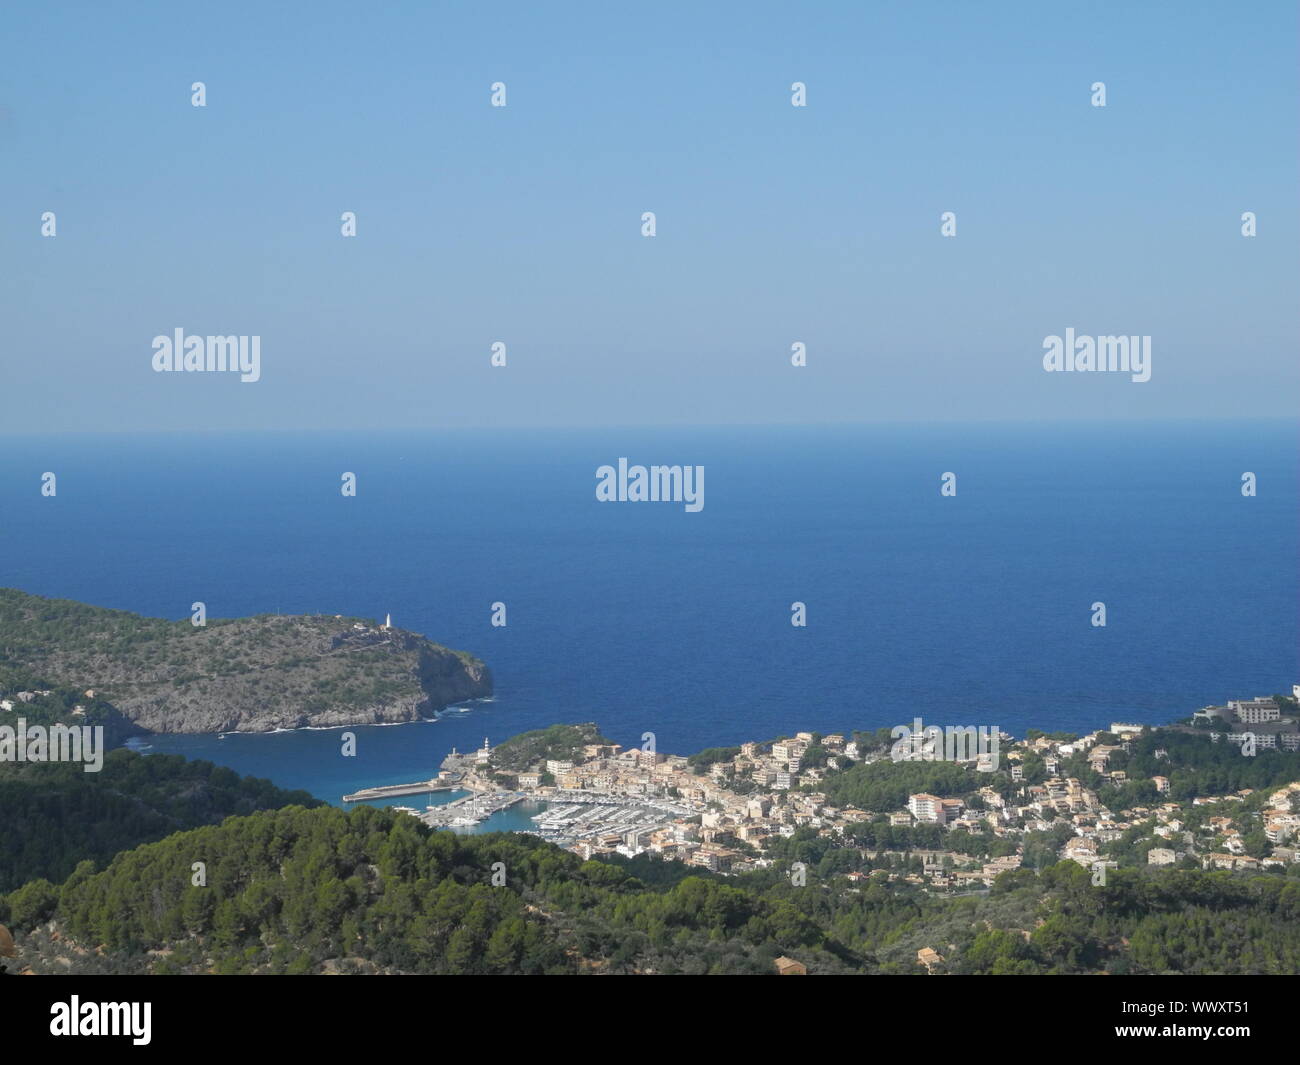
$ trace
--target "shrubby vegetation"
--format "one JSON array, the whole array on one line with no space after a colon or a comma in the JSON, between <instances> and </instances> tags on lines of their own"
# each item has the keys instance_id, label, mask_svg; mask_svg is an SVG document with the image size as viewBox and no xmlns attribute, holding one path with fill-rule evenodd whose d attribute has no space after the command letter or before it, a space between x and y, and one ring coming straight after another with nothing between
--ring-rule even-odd
<instances>
[{"instance_id":1,"label":"shrubby vegetation","mask_svg":"<svg viewBox=\"0 0 1300 1065\"><path fill-rule=\"evenodd\" d=\"M342 716L360 714L362 720L411 720L424 710L491 693L491 675L479 660L398 630L382 634L356 617L260 615L235 619L208 618L203 626L142 616L67 600L47 599L4 587L0 592L0 683L9 684L28 678L48 678L52 684L92 689L112 702L125 717L151 731L209 732L239 728L255 731L299 726L324 713L334 714L333 724L344 723Z\"/></svg>"},{"instance_id":2,"label":"shrubby vegetation","mask_svg":"<svg viewBox=\"0 0 1300 1065\"><path fill-rule=\"evenodd\" d=\"M844 771L828 775L818 788L833 806L851 806L865 810L884 810L899 809L906 806L909 795L922 792L944 797L965 795L972 790L970 771L957 763L938 761L894 761L886 760L855 765Z\"/></svg>"},{"instance_id":3,"label":"shrubby vegetation","mask_svg":"<svg viewBox=\"0 0 1300 1065\"><path fill-rule=\"evenodd\" d=\"M718 762L728 762L740 755L741 747L721 747L707 748L687 757L687 764L698 771L702 771L709 766Z\"/></svg>"},{"instance_id":4,"label":"shrubby vegetation","mask_svg":"<svg viewBox=\"0 0 1300 1065\"><path fill-rule=\"evenodd\" d=\"M582 747L592 744L610 744L614 742L603 736L594 722L575 725L556 725L519 734L504 742L494 749L493 763L506 771L521 771L548 759L581 761Z\"/></svg>"},{"instance_id":5,"label":"shrubby vegetation","mask_svg":"<svg viewBox=\"0 0 1300 1065\"><path fill-rule=\"evenodd\" d=\"M73 726L103 727L106 745L118 744L143 731L128 720L108 701L98 696L88 696L83 688L56 685L33 677L26 670L13 670L0 667L0 698L13 704L13 710L0 712L0 724L16 728L20 718L30 727L37 726L48 727L57 723ZM29 694L28 700L18 700L20 690Z\"/></svg>"},{"instance_id":6,"label":"shrubby vegetation","mask_svg":"<svg viewBox=\"0 0 1300 1065\"><path fill-rule=\"evenodd\" d=\"M1111 770L1124 770L1132 780L1117 784L1091 769L1084 752L1063 761L1060 775L1078 778L1084 785L1096 790L1100 801L1111 808L1121 809L1167 801L1185 803L1196 797L1230 794L1244 789L1269 790L1297 779L1297 753L1274 750L1260 750L1252 757L1243 757L1239 746L1222 740L1216 744L1207 736L1164 729L1148 730L1130 739L1131 752L1114 751L1107 766ZM1170 780L1168 796L1160 796L1149 778L1161 774Z\"/></svg>"}]
</instances>

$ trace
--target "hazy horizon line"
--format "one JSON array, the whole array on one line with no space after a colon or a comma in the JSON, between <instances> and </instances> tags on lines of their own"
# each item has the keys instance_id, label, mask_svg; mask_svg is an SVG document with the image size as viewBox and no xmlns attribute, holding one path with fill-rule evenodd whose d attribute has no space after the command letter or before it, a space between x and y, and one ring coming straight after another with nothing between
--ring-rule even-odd
<instances>
[{"instance_id":1,"label":"hazy horizon line","mask_svg":"<svg viewBox=\"0 0 1300 1065\"><path fill-rule=\"evenodd\" d=\"M810 422L674 422L561 424L545 423L500 425L496 424L345 426L305 427L154 427L62 429L44 431L0 429L0 438L40 438L106 436L269 435L457 433L506 432L540 432L725 430L838 429L889 427L940 428L970 426L1028 427L1035 426L1131 425L1230 424L1288 423L1300 428L1300 414L1219 415L1193 415L1142 417L1005 418L830 420Z\"/></svg>"}]
</instances>

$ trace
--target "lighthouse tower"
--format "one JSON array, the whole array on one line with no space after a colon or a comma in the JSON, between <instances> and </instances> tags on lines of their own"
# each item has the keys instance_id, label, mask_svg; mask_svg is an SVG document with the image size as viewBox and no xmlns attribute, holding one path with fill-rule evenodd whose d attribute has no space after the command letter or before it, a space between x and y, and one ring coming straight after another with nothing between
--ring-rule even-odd
<instances>
[{"instance_id":1,"label":"lighthouse tower","mask_svg":"<svg viewBox=\"0 0 1300 1065\"><path fill-rule=\"evenodd\" d=\"M381 627L385 630L391 629L391 613L386 614L386 619L384 625Z\"/></svg>"}]
</instances>

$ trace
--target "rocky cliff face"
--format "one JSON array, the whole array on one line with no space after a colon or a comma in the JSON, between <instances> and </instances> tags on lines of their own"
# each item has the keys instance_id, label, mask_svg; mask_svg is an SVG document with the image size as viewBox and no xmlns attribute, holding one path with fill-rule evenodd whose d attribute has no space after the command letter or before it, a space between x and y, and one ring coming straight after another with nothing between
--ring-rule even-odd
<instances>
[{"instance_id":1,"label":"rocky cliff face","mask_svg":"<svg viewBox=\"0 0 1300 1065\"><path fill-rule=\"evenodd\" d=\"M491 674L482 661L403 630L384 630L357 618L265 615L231 620L210 620L202 627L4 591L0 596L0 662L46 677L50 683L89 686L137 725L149 731L199 733L285 729L415 721L455 702L492 694Z\"/></svg>"}]
</instances>

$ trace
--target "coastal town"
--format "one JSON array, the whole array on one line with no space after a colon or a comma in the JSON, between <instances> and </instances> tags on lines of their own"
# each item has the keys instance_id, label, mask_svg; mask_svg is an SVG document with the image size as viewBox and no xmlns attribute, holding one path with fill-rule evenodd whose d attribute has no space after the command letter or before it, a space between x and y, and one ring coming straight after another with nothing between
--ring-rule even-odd
<instances>
[{"instance_id":1,"label":"coastal town","mask_svg":"<svg viewBox=\"0 0 1300 1065\"><path fill-rule=\"evenodd\" d=\"M726 875L801 862L853 880L882 880L936 892L984 892L1006 871L1072 860L1101 876L1121 863L1237 870L1285 869L1300 862L1299 684L1290 696L1258 697L1206 708L1180 724L1157 729L1119 721L1087 735L1033 733L1019 740L994 729L991 751L890 742L889 732L821 735L806 731L770 742L749 742L688 757L606 742L592 726L558 726L471 752L449 754L438 777L409 787L407 794L452 789L468 793L446 804L409 812L431 826L466 830L515 805L532 812L528 830L585 858L650 854ZM1286 784L1208 793L1201 778L1180 780L1180 745L1236 760L1273 753L1296 761ZM942 788L899 791L896 804L845 801L852 781L877 779L904 763L919 768L947 761Z\"/></svg>"}]
</instances>

